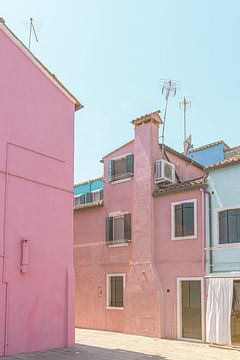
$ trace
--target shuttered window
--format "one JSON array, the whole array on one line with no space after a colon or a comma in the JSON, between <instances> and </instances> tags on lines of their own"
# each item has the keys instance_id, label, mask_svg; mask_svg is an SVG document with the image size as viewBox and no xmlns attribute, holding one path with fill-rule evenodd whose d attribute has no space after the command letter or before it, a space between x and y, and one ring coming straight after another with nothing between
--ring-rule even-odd
<instances>
[{"instance_id":1,"label":"shuttered window","mask_svg":"<svg viewBox=\"0 0 240 360\"><path fill-rule=\"evenodd\" d=\"M222 211L221 210L218 214L219 228L219 243L222 244L235 243L239 243L240 241L240 209L231 209Z\"/></svg>"},{"instance_id":2,"label":"shuttered window","mask_svg":"<svg viewBox=\"0 0 240 360\"><path fill-rule=\"evenodd\" d=\"M96 191L90 192L86 194L86 203L94 202L96 201L103 200L103 190L100 190Z\"/></svg>"},{"instance_id":3,"label":"shuttered window","mask_svg":"<svg viewBox=\"0 0 240 360\"><path fill-rule=\"evenodd\" d=\"M83 194L79 195L74 197L74 206L77 206L85 203L85 195Z\"/></svg>"},{"instance_id":4,"label":"shuttered window","mask_svg":"<svg viewBox=\"0 0 240 360\"><path fill-rule=\"evenodd\" d=\"M187 202L183 203L174 205L174 236L175 238L180 237L184 237L191 236L195 235L194 212L194 202Z\"/></svg>"},{"instance_id":5,"label":"shuttered window","mask_svg":"<svg viewBox=\"0 0 240 360\"><path fill-rule=\"evenodd\" d=\"M121 157L121 158L113 160L109 160L108 167L108 175L109 181L114 181L126 178L133 176L134 172L134 156L133 154L129 154L129 155Z\"/></svg>"},{"instance_id":6,"label":"shuttered window","mask_svg":"<svg viewBox=\"0 0 240 360\"><path fill-rule=\"evenodd\" d=\"M109 244L119 243L126 242L131 240L131 214L124 214L124 215L112 217L107 217L106 220L106 243Z\"/></svg>"},{"instance_id":7,"label":"shuttered window","mask_svg":"<svg viewBox=\"0 0 240 360\"><path fill-rule=\"evenodd\" d=\"M124 294L123 296L124 290L124 275L108 275L108 307L116 307L123 308L123 300Z\"/></svg>"}]
</instances>

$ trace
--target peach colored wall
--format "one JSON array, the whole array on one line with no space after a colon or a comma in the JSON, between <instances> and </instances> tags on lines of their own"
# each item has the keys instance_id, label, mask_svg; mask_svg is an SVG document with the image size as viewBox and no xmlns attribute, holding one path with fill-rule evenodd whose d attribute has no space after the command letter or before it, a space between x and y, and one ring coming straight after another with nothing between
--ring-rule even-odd
<instances>
[{"instance_id":1,"label":"peach colored wall","mask_svg":"<svg viewBox=\"0 0 240 360\"><path fill-rule=\"evenodd\" d=\"M105 178L104 199L104 207L79 211L75 211L74 220L74 260L76 275L76 326L81 327L117 331L141 335L157 337L176 337L176 276L200 275L204 273L202 269L202 252L201 247L202 235L200 230L201 222L201 190L176 194L172 194L153 199L152 194L155 187L154 180L154 165L156 160L162 158L158 138L158 127L154 124L146 124L135 129L135 141L104 158L104 174ZM170 216L169 211L170 202L174 199L185 199L190 197L197 197L199 231L197 239L172 243L169 237ZM111 212L128 211L132 213L132 242L122 247L108 247L105 242L105 219ZM134 153L134 177L129 181L116 184L109 183L107 179L108 171L108 160L121 154ZM124 310L106 309L106 277L107 273L126 273L126 285L124 293ZM169 153L173 162L178 162L179 175L181 180L200 176L203 171ZM171 287L170 297L174 296L174 302L169 310L169 295L166 291L166 287ZM177 256L176 247L179 255Z\"/></svg>"},{"instance_id":2,"label":"peach colored wall","mask_svg":"<svg viewBox=\"0 0 240 360\"><path fill-rule=\"evenodd\" d=\"M74 344L74 277L72 253L73 223L72 206L74 106L7 37L0 29L0 46L1 50L0 63L1 92L0 103L0 270L0 355L67 346ZM28 274L20 273L21 257L21 243L23 239L30 240Z\"/></svg>"}]
</instances>

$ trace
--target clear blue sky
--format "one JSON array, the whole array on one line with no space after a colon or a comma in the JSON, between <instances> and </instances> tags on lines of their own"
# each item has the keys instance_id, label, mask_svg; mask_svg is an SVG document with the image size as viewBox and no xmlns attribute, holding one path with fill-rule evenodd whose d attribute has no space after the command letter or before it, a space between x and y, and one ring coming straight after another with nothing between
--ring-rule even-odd
<instances>
[{"instance_id":1,"label":"clear blue sky","mask_svg":"<svg viewBox=\"0 0 240 360\"><path fill-rule=\"evenodd\" d=\"M181 96L191 96L192 108L188 115L189 130L196 146L223 138L231 147L240 143L239 97L240 93L240 2L235 0L84 0L0 0L0 14L20 39L27 43L28 39L28 30L25 23L31 16L38 24L39 44L33 44L32 50L63 82L78 98L84 104L85 108L76 113L75 140L75 182L102 175L102 166L99 162L101 156L134 137L130 121L134 118L157 109L163 109L164 102L160 92L159 82L161 78L171 78L181 81L181 89L175 99L171 99L166 128L166 144L182 151L183 131L182 114L179 110L178 101Z\"/></svg>"}]
</instances>

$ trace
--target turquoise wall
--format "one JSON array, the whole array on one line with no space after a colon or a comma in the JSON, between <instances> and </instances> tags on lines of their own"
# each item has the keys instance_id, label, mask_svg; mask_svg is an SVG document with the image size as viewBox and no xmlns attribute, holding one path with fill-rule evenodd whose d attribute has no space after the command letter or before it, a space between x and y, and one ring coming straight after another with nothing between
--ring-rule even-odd
<instances>
[{"instance_id":1,"label":"turquoise wall","mask_svg":"<svg viewBox=\"0 0 240 360\"><path fill-rule=\"evenodd\" d=\"M240 164L235 164L235 165L213 170L211 170L208 179L208 190L213 194L211 195L212 201L212 220L213 248L214 246L213 255L213 272L240 271L240 243L218 246L218 219L216 210L223 207L240 206ZM206 210L206 238L207 248L209 248L209 232L208 211L208 207ZM207 272L209 272L209 254L207 251ZM206 199L207 208L208 206L208 196Z\"/></svg>"},{"instance_id":2,"label":"turquoise wall","mask_svg":"<svg viewBox=\"0 0 240 360\"><path fill-rule=\"evenodd\" d=\"M102 190L104 187L104 183L103 179L98 179L94 181L91 181L91 179L88 183L78 184L74 186L74 195L90 193L91 191L98 190Z\"/></svg>"}]
</instances>

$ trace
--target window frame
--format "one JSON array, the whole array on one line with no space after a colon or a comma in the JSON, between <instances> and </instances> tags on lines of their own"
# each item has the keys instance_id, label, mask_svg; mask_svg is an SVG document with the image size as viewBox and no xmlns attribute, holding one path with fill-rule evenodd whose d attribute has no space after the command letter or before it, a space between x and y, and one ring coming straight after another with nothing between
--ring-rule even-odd
<instances>
[{"instance_id":1,"label":"window frame","mask_svg":"<svg viewBox=\"0 0 240 360\"><path fill-rule=\"evenodd\" d=\"M120 177L118 178L117 175L114 175L114 177L116 176L117 178L115 179L109 178L109 176L108 175L108 180L111 184L115 184L131 180L134 175L134 170L133 173L130 173L126 172L126 174L129 174L125 177ZM126 153L114 157L108 160L109 161L117 161L125 159L127 162L127 157L131 155L135 156L134 155L134 153Z\"/></svg>"},{"instance_id":2,"label":"window frame","mask_svg":"<svg viewBox=\"0 0 240 360\"><path fill-rule=\"evenodd\" d=\"M183 240L196 239L197 237L197 199L195 198L193 199L187 199L176 202L172 202L171 205L171 240L175 241L176 240ZM194 234L192 235L186 236L182 236L176 237L175 234L175 206L178 205L184 204L185 203L193 203L194 205Z\"/></svg>"},{"instance_id":3,"label":"window frame","mask_svg":"<svg viewBox=\"0 0 240 360\"><path fill-rule=\"evenodd\" d=\"M217 248L240 248L240 242L233 243L229 243L221 244L219 242L219 212L226 211L224 210L229 210L240 209L240 203L239 205L227 206L225 206L215 209L214 220L214 227L215 241L215 246L217 246Z\"/></svg>"},{"instance_id":4,"label":"window frame","mask_svg":"<svg viewBox=\"0 0 240 360\"><path fill-rule=\"evenodd\" d=\"M86 195L83 193L79 193L81 194L74 195L74 207L77 206L78 206L82 205L86 203L86 198L84 203L81 203L77 205L75 203L75 198L81 198L82 195Z\"/></svg>"},{"instance_id":5,"label":"window frame","mask_svg":"<svg viewBox=\"0 0 240 360\"><path fill-rule=\"evenodd\" d=\"M103 189L96 189L98 190L94 190L90 192L92 195L92 202L98 201L102 200L100 199L101 197L101 190ZM93 200L93 196L97 193L99 193L99 200Z\"/></svg>"},{"instance_id":6,"label":"window frame","mask_svg":"<svg viewBox=\"0 0 240 360\"><path fill-rule=\"evenodd\" d=\"M107 273L106 276L106 309L111 310L124 310L124 296L125 286L126 274L124 273ZM111 295L111 277L116 277L119 276L123 277L123 305L122 307L118 307L112 306L110 305Z\"/></svg>"},{"instance_id":7,"label":"window frame","mask_svg":"<svg viewBox=\"0 0 240 360\"><path fill-rule=\"evenodd\" d=\"M130 212L128 211L124 211L126 212L121 212L109 213L107 217L108 219L109 217L113 219L113 228L112 237L114 234L114 219L117 218L123 218L124 236L125 238L125 215L130 215L131 217L131 225L130 223L131 228L130 233L131 231L131 239L126 239L116 240L114 243L114 238L112 242L113 243L110 243L106 242L106 244L109 248L118 247L128 246L132 241L132 217Z\"/></svg>"}]
</instances>

